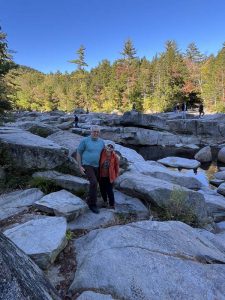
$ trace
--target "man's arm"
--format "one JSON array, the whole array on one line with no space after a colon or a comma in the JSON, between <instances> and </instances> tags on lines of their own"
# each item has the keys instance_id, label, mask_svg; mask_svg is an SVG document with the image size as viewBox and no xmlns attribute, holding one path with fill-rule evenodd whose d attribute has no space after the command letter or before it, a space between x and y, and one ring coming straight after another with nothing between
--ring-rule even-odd
<instances>
[{"instance_id":1,"label":"man's arm","mask_svg":"<svg viewBox=\"0 0 225 300\"><path fill-rule=\"evenodd\" d=\"M85 175L85 169L82 167L81 162L81 156L79 152L80 151L77 151L76 158L78 165L79 168L82 175Z\"/></svg>"}]
</instances>

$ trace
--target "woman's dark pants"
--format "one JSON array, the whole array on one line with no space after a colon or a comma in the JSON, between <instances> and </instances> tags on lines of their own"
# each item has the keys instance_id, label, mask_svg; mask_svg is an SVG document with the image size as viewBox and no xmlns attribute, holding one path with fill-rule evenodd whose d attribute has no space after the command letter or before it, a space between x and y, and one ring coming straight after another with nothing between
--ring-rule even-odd
<instances>
[{"instance_id":1,"label":"woman's dark pants","mask_svg":"<svg viewBox=\"0 0 225 300\"><path fill-rule=\"evenodd\" d=\"M101 177L99 181L100 190L102 197L105 203L106 201L107 203L107 198L108 196L110 206L114 206L114 199L113 184L110 182L109 177Z\"/></svg>"}]
</instances>

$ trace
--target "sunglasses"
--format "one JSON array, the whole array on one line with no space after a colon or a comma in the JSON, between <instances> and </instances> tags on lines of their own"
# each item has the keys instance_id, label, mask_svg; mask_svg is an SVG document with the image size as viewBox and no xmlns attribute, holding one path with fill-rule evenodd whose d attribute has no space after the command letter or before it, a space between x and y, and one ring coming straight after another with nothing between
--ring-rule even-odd
<instances>
[{"instance_id":1,"label":"sunglasses","mask_svg":"<svg viewBox=\"0 0 225 300\"><path fill-rule=\"evenodd\" d=\"M110 144L105 147L109 149L114 149L114 146Z\"/></svg>"}]
</instances>

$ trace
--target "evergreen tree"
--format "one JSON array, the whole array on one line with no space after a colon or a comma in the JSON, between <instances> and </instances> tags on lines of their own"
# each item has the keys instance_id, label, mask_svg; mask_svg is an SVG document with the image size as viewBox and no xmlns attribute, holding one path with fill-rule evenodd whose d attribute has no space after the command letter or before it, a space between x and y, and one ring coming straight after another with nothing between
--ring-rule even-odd
<instances>
[{"instance_id":1,"label":"evergreen tree","mask_svg":"<svg viewBox=\"0 0 225 300\"><path fill-rule=\"evenodd\" d=\"M89 65L85 62L85 51L86 49L82 44L79 49L78 49L76 53L78 56L78 58L74 60L70 60L69 62L77 65L78 70L83 70L84 68L85 67Z\"/></svg>"},{"instance_id":2,"label":"evergreen tree","mask_svg":"<svg viewBox=\"0 0 225 300\"><path fill-rule=\"evenodd\" d=\"M196 63L201 63L205 58L205 56L200 52L198 48L194 42L193 42L189 44L186 50L185 57L190 60Z\"/></svg>"},{"instance_id":3,"label":"evergreen tree","mask_svg":"<svg viewBox=\"0 0 225 300\"><path fill-rule=\"evenodd\" d=\"M8 95L10 91L12 92L10 87L8 86L6 81L5 80L5 76L10 69L10 68L15 67L15 66L12 60L12 57L9 50L8 49L8 44L6 39L7 35L1 30L1 25L0 28L0 112L2 112L5 110L10 110L12 107L11 103L9 100Z\"/></svg>"},{"instance_id":4,"label":"evergreen tree","mask_svg":"<svg viewBox=\"0 0 225 300\"><path fill-rule=\"evenodd\" d=\"M203 63L206 58L199 50L194 42L190 44L189 44L187 48L185 55L184 53L184 58L188 72L185 82L184 90L187 95L190 99L191 102L196 101L200 101L201 95L203 90L202 89L202 85L203 83L201 70Z\"/></svg>"},{"instance_id":5,"label":"evergreen tree","mask_svg":"<svg viewBox=\"0 0 225 300\"><path fill-rule=\"evenodd\" d=\"M125 42L122 54L125 60L126 59L131 60L135 58L136 53L136 49L134 48L133 43L131 39L127 39Z\"/></svg>"}]
</instances>

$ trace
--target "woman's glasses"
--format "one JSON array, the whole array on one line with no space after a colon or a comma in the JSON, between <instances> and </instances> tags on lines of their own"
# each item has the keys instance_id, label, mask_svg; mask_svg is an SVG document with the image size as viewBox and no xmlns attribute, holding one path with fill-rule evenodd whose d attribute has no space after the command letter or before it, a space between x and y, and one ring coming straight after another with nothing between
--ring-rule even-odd
<instances>
[{"instance_id":1,"label":"woman's glasses","mask_svg":"<svg viewBox=\"0 0 225 300\"><path fill-rule=\"evenodd\" d=\"M114 148L114 146L110 144L105 147L109 150L113 150Z\"/></svg>"}]
</instances>

